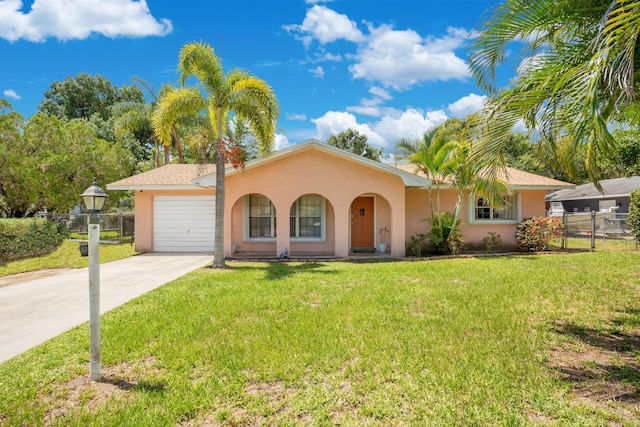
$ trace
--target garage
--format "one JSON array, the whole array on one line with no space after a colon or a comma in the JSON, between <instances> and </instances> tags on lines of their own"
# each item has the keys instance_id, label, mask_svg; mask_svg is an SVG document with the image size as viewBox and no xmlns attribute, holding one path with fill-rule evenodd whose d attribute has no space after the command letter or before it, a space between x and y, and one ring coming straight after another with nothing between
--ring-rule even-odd
<instances>
[{"instance_id":1,"label":"garage","mask_svg":"<svg viewBox=\"0 0 640 427\"><path fill-rule=\"evenodd\" d=\"M215 220L215 196L154 196L153 201L153 247L155 252L213 252L214 248Z\"/></svg>"}]
</instances>

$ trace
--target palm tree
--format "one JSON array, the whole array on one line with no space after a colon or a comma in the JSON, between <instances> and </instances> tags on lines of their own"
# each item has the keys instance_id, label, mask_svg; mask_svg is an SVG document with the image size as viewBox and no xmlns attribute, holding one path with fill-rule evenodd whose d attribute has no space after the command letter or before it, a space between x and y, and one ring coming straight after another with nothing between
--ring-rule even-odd
<instances>
[{"instance_id":1,"label":"palm tree","mask_svg":"<svg viewBox=\"0 0 640 427\"><path fill-rule=\"evenodd\" d=\"M123 133L132 132L145 126L151 126L152 115L158 102L159 96L152 85L144 80L133 76L132 80L147 91L152 100L150 104L134 103L123 103L116 105L114 112L116 117L115 124L116 135L122 136ZM184 163L181 141L175 126L171 133L171 138L163 144L164 154L164 164L169 164L171 160L170 153L171 146L175 147L178 157L178 163ZM157 136L153 133L145 142L157 144ZM163 85L160 91L160 94L171 88L167 85ZM158 166L158 162L156 158L156 166Z\"/></svg>"},{"instance_id":2,"label":"palm tree","mask_svg":"<svg viewBox=\"0 0 640 427\"><path fill-rule=\"evenodd\" d=\"M181 50L179 56L180 87L170 89L162 94L152 118L153 127L160 141L165 144L170 140L173 127L180 116L204 113L215 135L216 165L215 236L213 268L225 268L224 255L224 230L225 158L222 145L228 121L231 113L246 120L258 139L262 152L269 153L273 144L275 127L279 111L279 106L272 88L263 81L240 69L236 69L224 73L221 60L210 45L202 42L186 44ZM202 87L185 87L185 83L191 77L195 77Z\"/></svg>"},{"instance_id":3,"label":"palm tree","mask_svg":"<svg viewBox=\"0 0 640 427\"><path fill-rule=\"evenodd\" d=\"M435 187L435 199L436 207L434 210L434 196L430 185L428 192L430 206L431 220L437 219L440 232L440 238L444 241L440 203L440 189L452 167L451 162L453 158L453 154L456 147L456 143L448 139L440 127L433 128L423 134L422 138L417 140L403 139L399 140L396 145L396 151L399 156L409 161L428 178L432 181Z\"/></svg>"},{"instance_id":4,"label":"palm tree","mask_svg":"<svg viewBox=\"0 0 640 427\"><path fill-rule=\"evenodd\" d=\"M637 92L640 64L636 58L640 28L640 2L625 0L506 0L480 25L479 36L470 43L470 69L480 86L492 94L485 107L486 121L485 135L479 149L479 157L495 159L488 165L495 172L502 165L494 160L501 157L507 136L517 121L523 118L529 129L538 131L543 137L540 141L554 141L569 136L575 145L585 144L587 148L587 169L593 182L598 180L598 161L603 156L609 156L615 142L606 126L630 107L637 107ZM509 60L520 61L518 77L504 90L499 91L495 83L497 68ZM526 41L522 54L511 59L507 52L513 48L509 43Z\"/></svg>"}]
</instances>

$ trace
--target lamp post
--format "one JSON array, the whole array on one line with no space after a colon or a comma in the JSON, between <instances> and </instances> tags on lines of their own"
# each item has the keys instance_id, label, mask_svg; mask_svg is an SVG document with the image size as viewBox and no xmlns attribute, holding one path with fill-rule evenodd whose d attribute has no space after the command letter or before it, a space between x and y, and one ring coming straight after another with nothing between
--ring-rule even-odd
<instances>
[{"instance_id":1,"label":"lamp post","mask_svg":"<svg viewBox=\"0 0 640 427\"><path fill-rule=\"evenodd\" d=\"M82 196L86 209L90 213L89 220L88 229L89 281L90 315L90 379L93 381L100 381L101 377L100 323L100 278L99 269L100 265L99 254L100 227L98 214L103 208L107 195L101 188L96 185L96 179L94 178L92 186L86 189Z\"/></svg>"}]
</instances>

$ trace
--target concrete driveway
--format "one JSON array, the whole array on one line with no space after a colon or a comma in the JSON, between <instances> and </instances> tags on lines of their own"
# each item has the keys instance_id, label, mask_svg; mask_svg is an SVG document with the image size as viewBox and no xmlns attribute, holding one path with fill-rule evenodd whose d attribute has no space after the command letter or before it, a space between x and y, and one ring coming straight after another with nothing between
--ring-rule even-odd
<instances>
[{"instance_id":1,"label":"concrete driveway","mask_svg":"<svg viewBox=\"0 0 640 427\"><path fill-rule=\"evenodd\" d=\"M57 274L0 287L0 363L5 361L72 328L89 320L89 289L88 268L63 271ZM100 301L101 313L106 312L130 300L211 262L213 257L209 254L145 254L102 264L100 270Z\"/></svg>"}]
</instances>

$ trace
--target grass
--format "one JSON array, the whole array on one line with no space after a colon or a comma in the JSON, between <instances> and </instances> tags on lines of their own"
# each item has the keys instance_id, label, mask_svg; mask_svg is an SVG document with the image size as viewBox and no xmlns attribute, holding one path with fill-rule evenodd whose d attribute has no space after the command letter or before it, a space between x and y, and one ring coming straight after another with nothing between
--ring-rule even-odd
<instances>
[{"instance_id":1,"label":"grass","mask_svg":"<svg viewBox=\"0 0 640 427\"><path fill-rule=\"evenodd\" d=\"M106 231L100 230L100 241L119 241L120 237L118 231ZM88 233L70 232L70 239L83 240L88 240ZM133 243L133 236L123 236L122 239L123 244L129 244Z\"/></svg>"},{"instance_id":2,"label":"grass","mask_svg":"<svg viewBox=\"0 0 640 427\"><path fill-rule=\"evenodd\" d=\"M640 421L638 401L629 403L620 397L593 399L595 387L619 388L637 397L640 384L638 357L640 350L640 253L617 251L550 255L455 259L414 262L362 263L233 263L230 270L199 269L102 316L103 383L88 383L88 325L79 327L0 365L0 425L87 425L179 426L298 425L394 426L415 425L637 425ZM606 353L614 343L616 352Z\"/></svg>"},{"instance_id":3,"label":"grass","mask_svg":"<svg viewBox=\"0 0 640 427\"><path fill-rule=\"evenodd\" d=\"M88 257L80 257L78 242L65 241L57 250L44 256L14 261L4 264L0 264L0 277L14 274L27 272L44 269L79 268L83 268L88 266ZM117 245L108 244L100 246L100 261L103 263L135 255L134 246L129 244Z\"/></svg>"}]
</instances>

